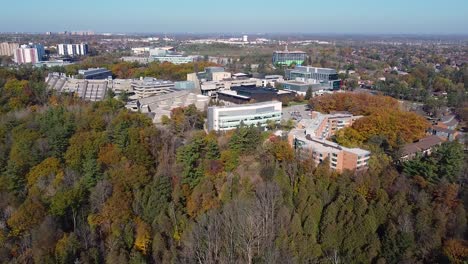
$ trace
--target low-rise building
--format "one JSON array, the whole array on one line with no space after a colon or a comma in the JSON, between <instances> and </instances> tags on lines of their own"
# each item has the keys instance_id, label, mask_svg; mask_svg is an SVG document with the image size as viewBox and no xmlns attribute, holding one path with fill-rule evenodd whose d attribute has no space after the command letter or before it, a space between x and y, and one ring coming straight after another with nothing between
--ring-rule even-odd
<instances>
[{"instance_id":1,"label":"low-rise building","mask_svg":"<svg viewBox=\"0 0 468 264\"><path fill-rule=\"evenodd\" d=\"M273 101L292 100L295 95L291 92L280 90L273 88L258 87L254 85L245 86L243 85L241 86L231 87L230 90L223 90L217 92L217 100L237 104L242 104L252 102L264 102Z\"/></svg>"},{"instance_id":2,"label":"low-rise building","mask_svg":"<svg viewBox=\"0 0 468 264\"><path fill-rule=\"evenodd\" d=\"M280 123L282 112L282 103L277 101L273 101L269 102L250 104L227 106L218 106L208 107L208 131L223 131L232 130L242 125L253 125L262 127L266 127L268 122L272 121L276 123Z\"/></svg>"},{"instance_id":3,"label":"low-rise building","mask_svg":"<svg viewBox=\"0 0 468 264\"><path fill-rule=\"evenodd\" d=\"M78 79L70 77L67 77L61 74L54 73L50 73L46 79L46 83L49 89L55 90L61 93L68 93L73 94L78 97L88 101L100 101L104 99L109 88L109 83L113 80L94 80Z\"/></svg>"},{"instance_id":4,"label":"low-rise building","mask_svg":"<svg viewBox=\"0 0 468 264\"><path fill-rule=\"evenodd\" d=\"M367 168L370 152L359 148L350 148L344 147L326 139L333 136L340 129L351 126L354 122L363 116L354 116L347 112L334 112L330 114L323 114L319 112L312 111L310 118L305 118L299 121L295 129L291 130L288 136L289 143L293 146L301 158L312 158L317 164L322 162L329 157L331 168L340 172L344 170L359 170Z\"/></svg>"},{"instance_id":5,"label":"low-rise building","mask_svg":"<svg viewBox=\"0 0 468 264\"><path fill-rule=\"evenodd\" d=\"M303 159L312 159L317 164L322 163L325 159L329 159L330 168L331 168L339 172L346 170L362 170L367 168L369 159L371 155L370 151L358 148L350 148L344 147L334 142L322 138L316 137L310 134L304 129L294 129L289 133L288 138L290 143L296 151L299 157Z\"/></svg>"},{"instance_id":6,"label":"low-rise building","mask_svg":"<svg viewBox=\"0 0 468 264\"><path fill-rule=\"evenodd\" d=\"M431 155L434 148L442 144L442 139L435 135L430 135L415 142L410 144L407 144L402 148L401 153L401 160L405 161L406 160L410 160L414 158L418 155L427 155L425 156Z\"/></svg>"},{"instance_id":7,"label":"low-rise building","mask_svg":"<svg viewBox=\"0 0 468 264\"><path fill-rule=\"evenodd\" d=\"M164 94L157 95L139 99L137 100L131 101L126 104L126 108L132 111L139 111L143 113L146 113L151 115L154 123L160 123L163 115L170 117L172 110L179 107L186 107L193 104L199 111L204 111L210 101L209 97L197 94L192 93L188 91L178 91L172 90L171 92Z\"/></svg>"},{"instance_id":8,"label":"low-rise building","mask_svg":"<svg viewBox=\"0 0 468 264\"><path fill-rule=\"evenodd\" d=\"M333 112L329 114L323 114L316 111L311 111L311 118L304 118L297 124L297 128L306 130L308 135L309 134L315 137L324 138L329 138L335 135L336 132L341 129L352 126L355 121L363 117L364 116L355 116L350 113L346 112Z\"/></svg>"},{"instance_id":9,"label":"low-rise building","mask_svg":"<svg viewBox=\"0 0 468 264\"><path fill-rule=\"evenodd\" d=\"M451 141L456 140L459 134L458 131L438 126L432 126L430 130L431 134L438 136L440 138L445 141Z\"/></svg>"}]
</instances>

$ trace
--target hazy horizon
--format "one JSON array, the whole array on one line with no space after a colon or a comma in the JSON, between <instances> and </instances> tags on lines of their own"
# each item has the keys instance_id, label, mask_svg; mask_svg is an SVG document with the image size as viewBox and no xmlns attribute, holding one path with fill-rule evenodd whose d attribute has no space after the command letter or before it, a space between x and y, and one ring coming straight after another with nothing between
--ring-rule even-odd
<instances>
[{"instance_id":1,"label":"hazy horizon","mask_svg":"<svg viewBox=\"0 0 468 264\"><path fill-rule=\"evenodd\" d=\"M298 0L292 3L262 0L256 1L239 0L232 4L204 0L196 1L182 0L175 2L158 2L146 0L135 2L119 0L111 1L107 0L99 1L83 0L73 5L67 5L55 0L46 0L39 2L34 1L9 2L4 14L0 18L0 32L49 32L88 30L103 33L146 33L159 32L204 34L222 32L231 32L253 34L264 32L275 34L294 32L301 34L311 34L416 35L468 35L468 1L458 0L438 1L432 0L424 1L420 0L410 1L397 0L383 3L369 0L352 1L338 0L333 2Z\"/></svg>"}]
</instances>

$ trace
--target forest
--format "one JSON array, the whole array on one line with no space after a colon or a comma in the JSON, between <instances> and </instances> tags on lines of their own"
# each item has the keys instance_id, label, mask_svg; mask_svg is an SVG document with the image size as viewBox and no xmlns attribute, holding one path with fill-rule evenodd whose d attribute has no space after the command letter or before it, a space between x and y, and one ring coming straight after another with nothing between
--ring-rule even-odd
<instances>
[{"instance_id":1,"label":"forest","mask_svg":"<svg viewBox=\"0 0 468 264\"><path fill-rule=\"evenodd\" d=\"M175 109L165 125L156 127L146 115L127 111L120 100L108 98L101 102L87 103L70 96L47 92L40 73L0 71L0 261L7 263L380 263L460 263L468 261L466 165L463 147L458 143L444 143L432 157L420 157L408 163L398 163L396 152L401 143L413 141L427 126L425 120L399 109L392 98L376 96L351 98L325 97L311 103L314 109L326 112L346 110L366 117L336 140L372 150L369 170L358 173L349 171L339 174L329 170L328 159L316 166L312 161L295 159L295 153L286 140L254 127L241 127L225 134L207 133L203 130L205 114L192 107ZM403 118L404 122L393 122L387 127L380 127L381 122L392 121L396 118Z\"/></svg>"}]
</instances>

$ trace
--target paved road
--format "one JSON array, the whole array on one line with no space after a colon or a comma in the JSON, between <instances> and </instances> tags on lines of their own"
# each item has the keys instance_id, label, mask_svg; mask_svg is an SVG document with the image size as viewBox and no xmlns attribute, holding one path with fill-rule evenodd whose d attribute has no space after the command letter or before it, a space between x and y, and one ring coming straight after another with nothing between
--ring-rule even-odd
<instances>
[{"instance_id":1,"label":"paved road","mask_svg":"<svg viewBox=\"0 0 468 264\"><path fill-rule=\"evenodd\" d=\"M310 117L310 111L306 111L307 107L308 109L307 105L294 105L296 106L284 107L282 111L283 112L282 119L287 121L287 120L291 119L299 121L303 118L308 117Z\"/></svg>"}]
</instances>

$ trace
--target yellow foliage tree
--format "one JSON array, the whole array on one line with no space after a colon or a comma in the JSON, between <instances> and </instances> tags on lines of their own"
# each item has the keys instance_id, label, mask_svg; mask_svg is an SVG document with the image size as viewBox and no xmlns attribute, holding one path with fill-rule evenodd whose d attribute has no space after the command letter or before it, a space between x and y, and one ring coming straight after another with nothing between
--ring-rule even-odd
<instances>
[{"instance_id":1,"label":"yellow foliage tree","mask_svg":"<svg viewBox=\"0 0 468 264\"><path fill-rule=\"evenodd\" d=\"M136 233L134 245L136 249L140 251L145 255L149 252L148 251L150 243L151 234L151 230L150 226L141 219L139 218L138 217L135 221L136 225Z\"/></svg>"}]
</instances>

